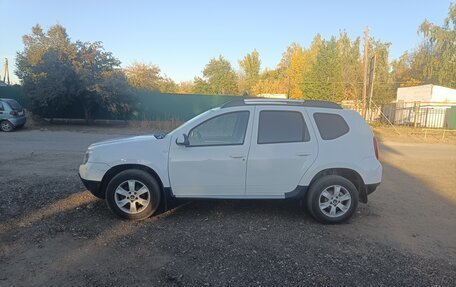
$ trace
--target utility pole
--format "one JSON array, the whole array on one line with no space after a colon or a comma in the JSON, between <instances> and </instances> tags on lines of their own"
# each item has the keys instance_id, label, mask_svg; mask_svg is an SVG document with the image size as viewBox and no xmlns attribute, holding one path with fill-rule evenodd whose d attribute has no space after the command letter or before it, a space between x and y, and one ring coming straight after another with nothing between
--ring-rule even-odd
<instances>
[{"instance_id":1,"label":"utility pole","mask_svg":"<svg viewBox=\"0 0 456 287\"><path fill-rule=\"evenodd\" d=\"M9 71L8 66L8 59L6 58L5 57L4 73L3 81L8 85L10 85Z\"/></svg>"},{"instance_id":2,"label":"utility pole","mask_svg":"<svg viewBox=\"0 0 456 287\"><path fill-rule=\"evenodd\" d=\"M375 76L376 55L377 54L374 54L374 55L370 60L369 80L369 88L368 86L369 94L368 111L367 116L368 114L368 121L370 122L372 119L372 100L374 84Z\"/></svg>"},{"instance_id":3,"label":"utility pole","mask_svg":"<svg viewBox=\"0 0 456 287\"><path fill-rule=\"evenodd\" d=\"M368 66L368 47L369 43L368 28L366 25L364 32L364 58L363 63L364 67L363 72L363 83L362 104L362 114L363 118L366 118L366 110L367 90L367 84L368 70L367 72Z\"/></svg>"}]
</instances>

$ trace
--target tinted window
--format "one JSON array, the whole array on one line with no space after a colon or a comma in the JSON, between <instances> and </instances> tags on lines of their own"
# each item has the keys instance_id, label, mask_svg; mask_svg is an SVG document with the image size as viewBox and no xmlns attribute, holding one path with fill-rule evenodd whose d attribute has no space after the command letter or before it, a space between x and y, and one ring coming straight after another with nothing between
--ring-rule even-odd
<instances>
[{"instance_id":1,"label":"tinted window","mask_svg":"<svg viewBox=\"0 0 456 287\"><path fill-rule=\"evenodd\" d=\"M322 139L326 140L330 140L335 139L342 136L348 132L349 128L346 122L343 117L337 114L325 113L314 113L313 117L314 117L316 124Z\"/></svg>"},{"instance_id":2,"label":"tinted window","mask_svg":"<svg viewBox=\"0 0 456 287\"><path fill-rule=\"evenodd\" d=\"M19 111L23 109L22 108L21 106L17 101L13 100L6 100L6 101L10 106L13 110Z\"/></svg>"},{"instance_id":3,"label":"tinted window","mask_svg":"<svg viewBox=\"0 0 456 287\"><path fill-rule=\"evenodd\" d=\"M248 111L243 111L241 112L237 112L227 113L207 120L191 130L188 137L189 143L192 146L230 145L243 145L248 123L249 113Z\"/></svg>"},{"instance_id":4,"label":"tinted window","mask_svg":"<svg viewBox=\"0 0 456 287\"><path fill-rule=\"evenodd\" d=\"M3 103L1 101L0 104L0 111L4 111Z\"/></svg>"},{"instance_id":5,"label":"tinted window","mask_svg":"<svg viewBox=\"0 0 456 287\"><path fill-rule=\"evenodd\" d=\"M300 142L309 141L310 139L309 134L302 115L300 112L286 111L261 111L259 116L258 139L258 144L279 143Z\"/></svg>"}]
</instances>

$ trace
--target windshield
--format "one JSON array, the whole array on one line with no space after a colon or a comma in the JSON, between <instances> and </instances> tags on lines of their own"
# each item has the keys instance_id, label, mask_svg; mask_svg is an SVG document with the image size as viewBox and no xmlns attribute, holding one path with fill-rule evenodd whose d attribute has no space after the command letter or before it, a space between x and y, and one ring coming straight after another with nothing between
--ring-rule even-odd
<instances>
[{"instance_id":1,"label":"windshield","mask_svg":"<svg viewBox=\"0 0 456 287\"><path fill-rule=\"evenodd\" d=\"M13 110L19 111L23 109L22 108L21 106L17 101L13 100L6 100L6 101L10 106Z\"/></svg>"}]
</instances>

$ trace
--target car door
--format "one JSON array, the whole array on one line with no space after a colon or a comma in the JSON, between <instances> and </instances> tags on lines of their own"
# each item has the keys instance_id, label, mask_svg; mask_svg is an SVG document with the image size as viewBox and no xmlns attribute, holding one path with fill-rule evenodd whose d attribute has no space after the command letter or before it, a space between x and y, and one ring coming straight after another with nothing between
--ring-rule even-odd
<instances>
[{"instance_id":1,"label":"car door","mask_svg":"<svg viewBox=\"0 0 456 287\"><path fill-rule=\"evenodd\" d=\"M255 124L247 166L246 197L283 198L285 193L293 191L298 185L301 178L316 158L317 152L317 143L314 135L309 133L309 129L307 125L309 121L308 117L303 108L289 107L257 107L255 114Z\"/></svg>"},{"instance_id":2,"label":"car door","mask_svg":"<svg viewBox=\"0 0 456 287\"><path fill-rule=\"evenodd\" d=\"M177 197L202 197L225 198L237 198L245 196L246 159L248 154L251 135L254 107L245 107L241 109L237 108L226 111L222 108L214 115L207 119L179 132L188 135L188 145L178 145L175 138L171 141L169 164L169 176L173 194ZM181 134L175 134L176 139Z\"/></svg>"},{"instance_id":3,"label":"car door","mask_svg":"<svg viewBox=\"0 0 456 287\"><path fill-rule=\"evenodd\" d=\"M4 112L5 112L4 106L2 102L0 102L0 120L7 118L4 116Z\"/></svg>"}]
</instances>

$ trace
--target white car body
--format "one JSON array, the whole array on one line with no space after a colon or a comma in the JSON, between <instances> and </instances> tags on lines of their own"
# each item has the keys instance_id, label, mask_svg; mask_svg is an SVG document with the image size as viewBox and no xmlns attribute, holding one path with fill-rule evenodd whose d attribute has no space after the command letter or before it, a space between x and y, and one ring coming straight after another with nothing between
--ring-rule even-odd
<instances>
[{"instance_id":1,"label":"white car body","mask_svg":"<svg viewBox=\"0 0 456 287\"><path fill-rule=\"evenodd\" d=\"M97 189L99 194L103 193L103 181L107 180L109 171L135 167L146 167L157 179L163 189L169 191L173 197L182 198L281 199L296 196L309 187L318 174L336 170L342 174L347 173L360 192L360 201L366 202L368 193L372 192L381 181L382 167L374 151L373 135L368 125L357 112L317 105L287 104L291 101L264 100L245 100L243 104L214 108L192 119L168 134L163 139L157 139L154 135L140 136L125 139L111 140L90 145L86 154L87 160L79 167L79 174L89 190ZM237 111L249 111L249 116L243 144L206 146L188 146L177 143L178 138L188 134L193 128L210 119L220 115ZM301 114L309 132L310 140L303 142L268 144L258 144L259 115L261 111L293 111ZM333 140L322 139L314 118L314 113L329 113L341 116L349 126L349 132Z\"/></svg>"}]
</instances>

